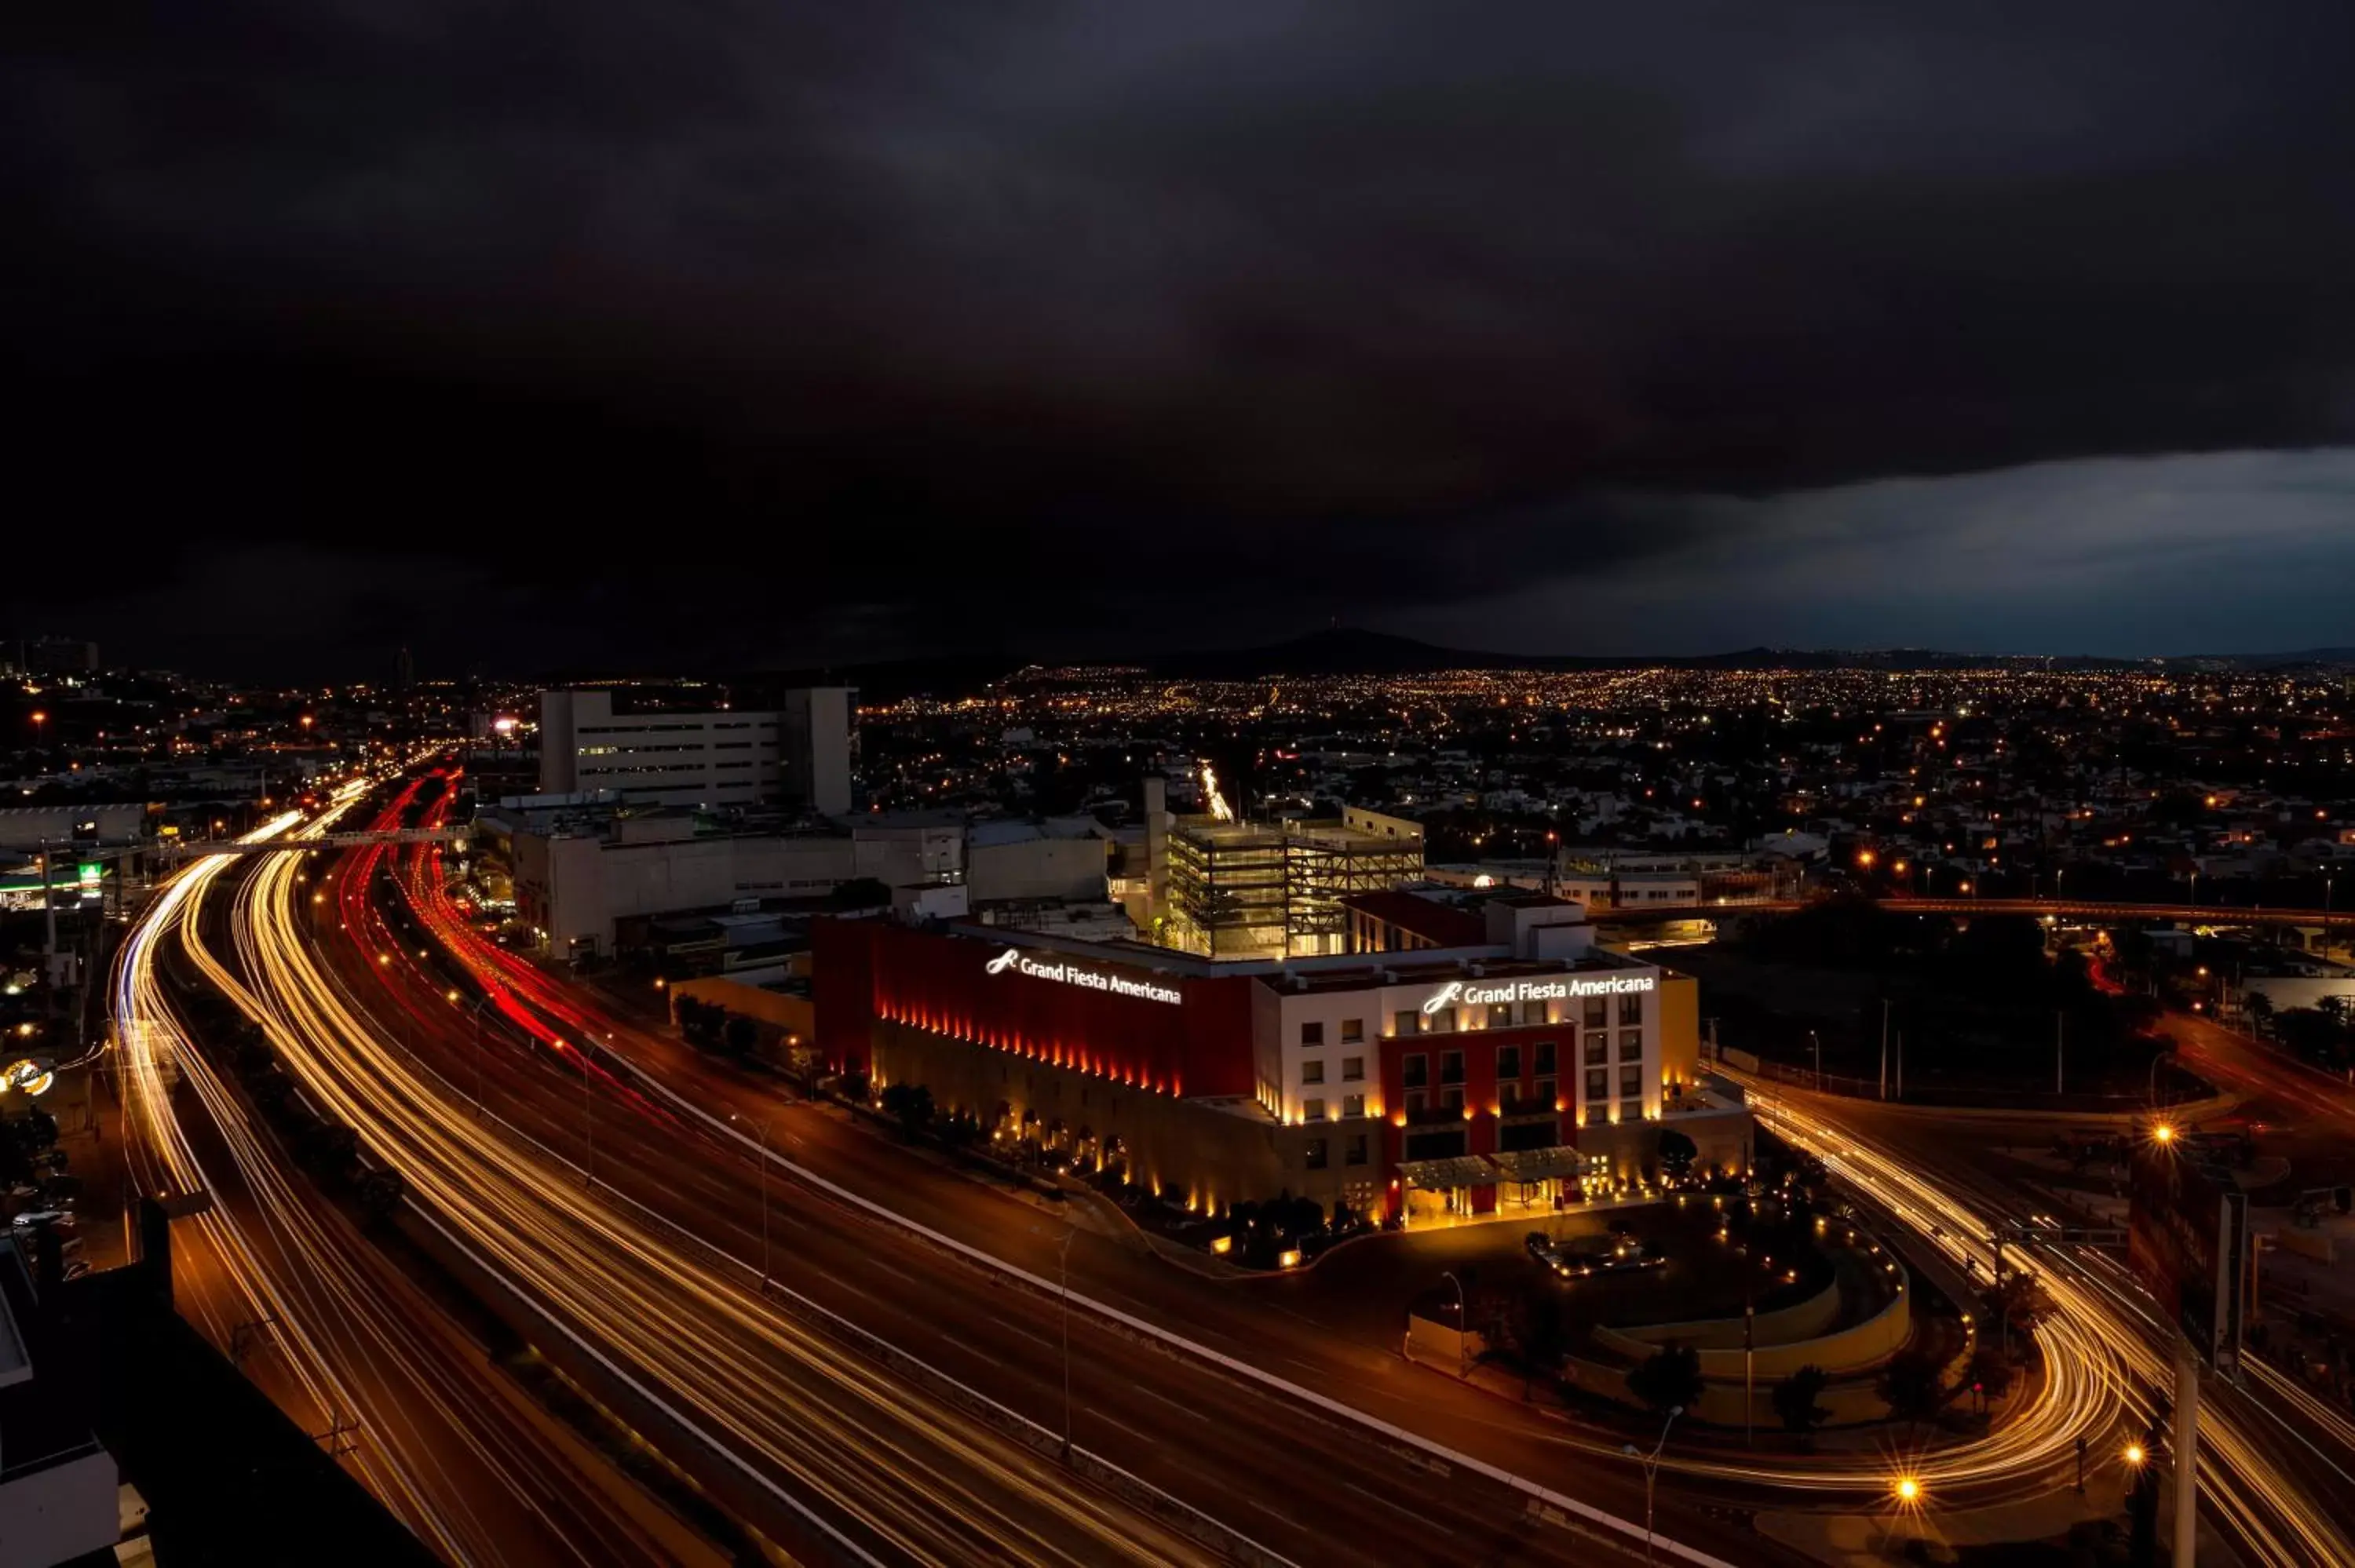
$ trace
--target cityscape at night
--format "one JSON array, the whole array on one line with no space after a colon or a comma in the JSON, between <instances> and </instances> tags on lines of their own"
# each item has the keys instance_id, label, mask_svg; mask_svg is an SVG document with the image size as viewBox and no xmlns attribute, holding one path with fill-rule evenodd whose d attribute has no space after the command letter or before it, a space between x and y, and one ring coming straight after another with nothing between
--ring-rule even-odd
<instances>
[{"instance_id":1,"label":"cityscape at night","mask_svg":"<svg viewBox=\"0 0 2355 1568\"><path fill-rule=\"evenodd\" d=\"M2355 13L2324 5L1840 6L969 8L304 7L247 0L197 16L45 12L0 64L12 477L0 698L0 1565L1033 1565L2329 1568L2354 1565L2355 871Z\"/></svg>"}]
</instances>

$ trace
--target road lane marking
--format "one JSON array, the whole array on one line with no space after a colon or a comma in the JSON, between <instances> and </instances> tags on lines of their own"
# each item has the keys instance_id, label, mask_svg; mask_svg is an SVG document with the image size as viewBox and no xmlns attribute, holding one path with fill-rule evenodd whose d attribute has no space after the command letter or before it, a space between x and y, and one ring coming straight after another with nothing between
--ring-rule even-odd
<instances>
[{"instance_id":1,"label":"road lane marking","mask_svg":"<svg viewBox=\"0 0 2355 1568\"><path fill-rule=\"evenodd\" d=\"M1130 1392L1141 1394L1160 1404L1167 1405L1199 1421L1209 1421L1209 1416L1199 1410L1154 1392L1139 1383L1132 1383L1128 1385Z\"/></svg>"}]
</instances>

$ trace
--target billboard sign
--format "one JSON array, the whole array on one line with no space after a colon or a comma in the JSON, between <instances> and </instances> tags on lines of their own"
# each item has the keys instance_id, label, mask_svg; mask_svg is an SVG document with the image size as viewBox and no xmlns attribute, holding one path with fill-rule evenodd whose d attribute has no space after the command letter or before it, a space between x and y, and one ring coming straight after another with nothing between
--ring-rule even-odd
<instances>
[{"instance_id":1,"label":"billboard sign","mask_svg":"<svg viewBox=\"0 0 2355 1568\"><path fill-rule=\"evenodd\" d=\"M2205 1162L2177 1140L2146 1139L2133 1156L2128 1242L2130 1264L2169 1319L2178 1324L2202 1361L2227 1380L2237 1376L2239 1352L2245 1323L2250 1249L2247 1201L2222 1168Z\"/></svg>"}]
</instances>

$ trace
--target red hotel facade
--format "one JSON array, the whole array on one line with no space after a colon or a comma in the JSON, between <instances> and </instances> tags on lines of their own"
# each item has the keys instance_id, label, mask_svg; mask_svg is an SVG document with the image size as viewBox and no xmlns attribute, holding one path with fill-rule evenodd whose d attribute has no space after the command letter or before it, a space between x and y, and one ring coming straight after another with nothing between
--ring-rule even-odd
<instances>
[{"instance_id":1,"label":"red hotel facade","mask_svg":"<svg viewBox=\"0 0 2355 1568\"><path fill-rule=\"evenodd\" d=\"M1284 1193L1414 1219L1550 1205L1565 1183L1639 1177L1651 1162L1663 1118L1705 1109L1689 1123L1707 1163L1744 1159L1747 1118L1694 1090L1692 981L1592 945L1590 928L1550 909L1491 914L1489 944L1261 963L1220 963L1132 944L1096 944L976 927L912 928L880 920L818 920L812 959L817 1047L834 1070L928 1086L942 1110L975 1115L993 1136L1066 1150L1083 1169L1120 1164L1133 1179L1204 1212Z\"/></svg>"}]
</instances>

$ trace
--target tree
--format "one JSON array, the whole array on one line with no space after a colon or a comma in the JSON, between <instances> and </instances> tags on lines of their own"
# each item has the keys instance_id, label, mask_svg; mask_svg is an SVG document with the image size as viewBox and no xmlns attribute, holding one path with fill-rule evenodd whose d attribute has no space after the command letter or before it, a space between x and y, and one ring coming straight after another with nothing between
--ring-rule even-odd
<instances>
[{"instance_id":1,"label":"tree","mask_svg":"<svg viewBox=\"0 0 2355 1568\"><path fill-rule=\"evenodd\" d=\"M1630 1394L1657 1413L1678 1406L1689 1410L1696 1405L1705 1387L1696 1351L1678 1342L1670 1342L1626 1374L1625 1383Z\"/></svg>"},{"instance_id":2,"label":"tree","mask_svg":"<svg viewBox=\"0 0 2355 1568\"><path fill-rule=\"evenodd\" d=\"M1944 1388L1940 1364L1931 1352L1911 1348L1902 1351L1886 1364L1877 1385L1877 1392L1889 1407L1891 1417L1907 1422L1910 1430L1935 1418L1946 1401L1948 1392Z\"/></svg>"},{"instance_id":3,"label":"tree","mask_svg":"<svg viewBox=\"0 0 2355 1568\"><path fill-rule=\"evenodd\" d=\"M741 1056L750 1054L758 1040L758 1026L750 1015L737 1014L730 1018L723 1032L724 1043L730 1053Z\"/></svg>"},{"instance_id":4,"label":"tree","mask_svg":"<svg viewBox=\"0 0 2355 1568\"><path fill-rule=\"evenodd\" d=\"M2337 1015L2319 1007L2286 1009L2273 1015L2274 1034L2294 1054L2333 1070L2344 1069L2349 1056L2349 1030Z\"/></svg>"},{"instance_id":5,"label":"tree","mask_svg":"<svg viewBox=\"0 0 2355 1568\"><path fill-rule=\"evenodd\" d=\"M921 1134L933 1118L935 1107L929 1086L901 1082L888 1086L881 1094L883 1108L900 1122L904 1136L911 1141Z\"/></svg>"},{"instance_id":6,"label":"tree","mask_svg":"<svg viewBox=\"0 0 2355 1568\"><path fill-rule=\"evenodd\" d=\"M676 1001L677 1017L683 1035L692 1043L708 1045L713 1043L728 1014L723 1007L696 997L681 995Z\"/></svg>"},{"instance_id":7,"label":"tree","mask_svg":"<svg viewBox=\"0 0 2355 1568\"><path fill-rule=\"evenodd\" d=\"M1770 1393L1771 1404L1785 1430L1810 1443L1814 1430L1830 1418L1831 1412L1817 1402L1829 1382L1828 1375L1817 1365L1807 1363L1774 1384Z\"/></svg>"},{"instance_id":8,"label":"tree","mask_svg":"<svg viewBox=\"0 0 2355 1568\"><path fill-rule=\"evenodd\" d=\"M362 1175L357 1188L357 1202L369 1218L380 1221L390 1218L400 1207L408 1191L404 1179L396 1171L388 1168L377 1167L368 1170Z\"/></svg>"},{"instance_id":9,"label":"tree","mask_svg":"<svg viewBox=\"0 0 2355 1568\"><path fill-rule=\"evenodd\" d=\"M1699 1152L1697 1145L1690 1136L1678 1128L1668 1128L1659 1134L1657 1151L1660 1165L1672 1177L1681 1180L1688 1174Z\"/></svg>"},{"instance_id":10,"label":"tree","mask_svg":"<svg viewBox=\"0 0 2355 1568\"><path fill-rule=\"evenodd\" d=\"M1982 1397L1987 1400L2000 1400L2009 1391L2013 1376L2012 1367L1998 1346L1982 1341L1975 1351L1971 1366L1971 1379Z\"/></svg>"}]
</instances>

